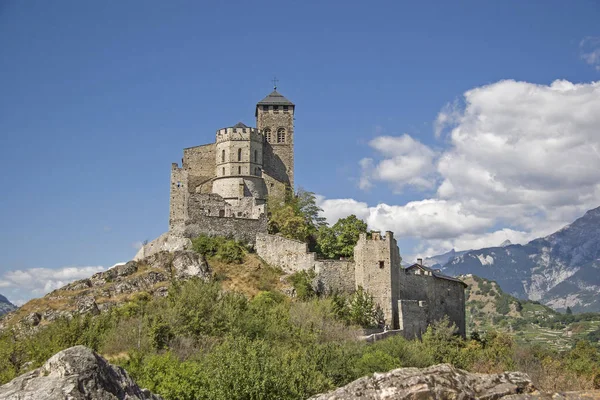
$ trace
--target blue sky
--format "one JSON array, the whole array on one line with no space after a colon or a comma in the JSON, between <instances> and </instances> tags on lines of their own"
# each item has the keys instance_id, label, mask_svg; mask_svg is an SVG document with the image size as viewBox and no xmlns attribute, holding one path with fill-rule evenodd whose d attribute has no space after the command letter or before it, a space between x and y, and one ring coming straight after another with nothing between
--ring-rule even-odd
<instances>
[{"instance_id":1,"label":"blue sky","mask_svg":"<svg viewBox=\"0 0 600 400\"><path fill-rule=\"evenodd\" d=\"M600 3L595 1L405 2L304 1L300 2L103 1L3 1L0 7L0 292L18 303L72 279L132 258L138 242L156 237L167 230L170 164L181 160L182 148L212 142L215 130L241 121L254 126L254 104L270 92L272 76L278 76L280 92L296 104L296 184L318 194L327 216L335 220L343 209L365 218L373 228L399 231L402 254L414 255L494 243L503 236L520 242L551 231L600 203L595 154L599 138L600 92ZM556 158L571 160L557 173ZM472 143L489 150L489 155L469 148Z\"/></svg>"}]
</instances>

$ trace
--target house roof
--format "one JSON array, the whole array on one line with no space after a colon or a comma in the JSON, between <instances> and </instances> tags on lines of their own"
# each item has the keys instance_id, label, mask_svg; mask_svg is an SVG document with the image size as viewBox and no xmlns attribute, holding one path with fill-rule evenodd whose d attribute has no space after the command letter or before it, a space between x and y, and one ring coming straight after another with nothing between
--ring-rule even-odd
<instances>
[{"instance_id":1,"label":"house roof","mask_svg":"<svg viewBox=\"0 0 600 400\"><path fill-rule=\"evenodd\" d=\"M421 270L430 272L432 276L436 278L443 279L451 281L458 282L462 284L466 287L467 286L469 286L461 280L441 273L440 271L436 269L432 269L428 267L416 263L404 269L408 270L416 268L422 269Z\"/></svg>"},{"instance_id":2,"label":"house roof","mask_svg":"<svg viewBox=\"0 0 600 400\"><path fill-rule=\"evenodd\" d=\"M269 95L259 102L258 101L257 105L290 105L294 106L294 104L278 92L276 90L272 91Z\"/></svg>"}]
</instances>

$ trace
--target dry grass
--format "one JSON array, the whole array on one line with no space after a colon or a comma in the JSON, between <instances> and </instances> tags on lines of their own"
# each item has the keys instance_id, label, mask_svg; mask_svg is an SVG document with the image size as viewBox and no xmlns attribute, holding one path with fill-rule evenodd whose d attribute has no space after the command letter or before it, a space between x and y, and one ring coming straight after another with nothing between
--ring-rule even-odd
<instances>
[{"instance_id":1,"label":"dry grass","mask_svg":"<svg viewBox=\"0 0 600 400\"><path fill-rule=\"evenodd\" d=\"M249 297L253 297L261 291L268 290L281 290L288 287L279 280L283 272L266 264L259 257L254 254L247 254L242 264L231 264L222 262L218 260L209 260L208 264L212 270L214 275L221 283L224 290L240 292Z\"/></svg>"}]
</instances>

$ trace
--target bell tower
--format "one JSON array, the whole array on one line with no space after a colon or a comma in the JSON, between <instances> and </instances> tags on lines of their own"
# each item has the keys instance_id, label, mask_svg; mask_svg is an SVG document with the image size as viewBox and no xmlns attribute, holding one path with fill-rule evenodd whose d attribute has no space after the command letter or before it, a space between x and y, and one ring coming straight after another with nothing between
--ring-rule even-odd
<instances>
[{"instance_id":1,"label":"bell tower","mask_svg":"<svg viewBox=\"0 0 600 400\"><path fill-rule=\"evenodd\" d=\"M276 85L273 91L265 98L257 103L255 112L256 120L256 126L263 135L264 139L264 148L263 155L264 173L275 180L283 184L289 186L293 191L294 181L294 121L295 105L277 91Z\"/></svg>"}]
</instances>

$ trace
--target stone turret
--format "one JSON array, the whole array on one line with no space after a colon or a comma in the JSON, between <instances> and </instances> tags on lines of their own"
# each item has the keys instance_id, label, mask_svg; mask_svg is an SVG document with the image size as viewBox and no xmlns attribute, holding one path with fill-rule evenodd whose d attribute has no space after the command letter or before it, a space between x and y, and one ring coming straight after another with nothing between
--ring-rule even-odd
<instances>
[{"instance_id":1,"label":"stone turret","mask_svg":"<svg viewBox=\"0 0 600 400\"><path fill-rule=\"evenodd\" d=\"M249 127L239 122L235 126L217 130L216 141L215 162L216 168L213 183L213 193L220 195L232 205L237 205L243 197L252 197L260 202L265 202L267 190L262 178L263 166L263 136L258 129Z\"/></svg>"},{"instance_id":2,"label":"stone turret","mask_svg":"<svg viewBox=\"0 0 600 400\"><path fill-rule=\"evenodd\" d=\"M366 233L360 234L359 240L354 250L355 270L355 277L356 287L361 287L371 294L383 312L386 325L391 329L399 329L398 312L399 288L401 266L401 259L397 243L392 232L387 231L383 237L379 231L373 231L368 239Z\"/></svg>"}]
</instances>

